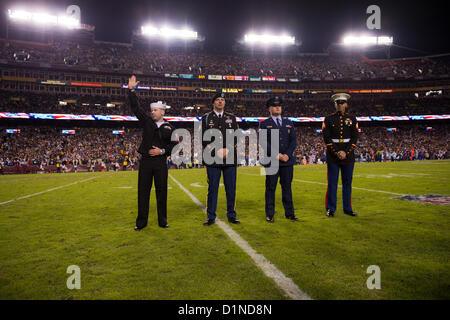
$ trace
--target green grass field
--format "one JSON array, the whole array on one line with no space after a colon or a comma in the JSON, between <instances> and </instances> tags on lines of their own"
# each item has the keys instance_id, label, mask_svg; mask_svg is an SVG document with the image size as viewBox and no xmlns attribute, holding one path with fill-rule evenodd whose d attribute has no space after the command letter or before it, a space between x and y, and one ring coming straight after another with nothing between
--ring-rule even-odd
<instances>
[{"instance_id":1,"label":"green grass field","mask_svg":"<svg viewBox=\"0 0 450 320\"><path fill-rule=\"evenodd\" d=\"M140 232L133 231L137 210L137 172L108 172L103 173L53 174L0 176L0 299L285 299L289 298L217 224L210 227L203 226L206 215L176 183L169 177L168 214L169 230L157 227L155 195L152 190L148 227ZM286 221L281 202L281 187L277 188L275 224L266 224L264 210L264 177L259 175L260 168L238 168L236 209L242 224L230 226L259 253L263 255L313 299L450 299L450 206L426 204L395 199L400 194L435 194L450 196L450 161L428 161L395 163L355 164L352 204L359 217L353 218L343 214L340 187L338 191L338 209L334 219L325 217L326 165L296 166L293 187L294 203L299 222ZM206 169L168 171L201 202L206 202ZM368 265L379 265L381 272L381 290L369 290L366 285ZM81 268L81 290L70 290L66 287L67 269L72 264ZM226 222L224 186L219 189L218 217ZM21 199L17 198L59 187L64 187Z\"/></svg>"}]
</instances>

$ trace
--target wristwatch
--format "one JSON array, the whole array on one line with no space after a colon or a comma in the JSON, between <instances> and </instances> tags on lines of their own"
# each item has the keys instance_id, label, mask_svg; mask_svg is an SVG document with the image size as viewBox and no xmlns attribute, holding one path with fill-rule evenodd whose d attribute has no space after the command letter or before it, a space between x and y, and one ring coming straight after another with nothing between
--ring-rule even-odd
<instances>
[{"instance_id":1,"label":"wristwatch","mask_svg":"<svg viewBox=\"0 0 450 320\"><path fill-rule=\"evenodd\" d=\"M161 150L160 153L161 155L165 154L165 149L159 149Z\"/></svg>"}]
</instances>

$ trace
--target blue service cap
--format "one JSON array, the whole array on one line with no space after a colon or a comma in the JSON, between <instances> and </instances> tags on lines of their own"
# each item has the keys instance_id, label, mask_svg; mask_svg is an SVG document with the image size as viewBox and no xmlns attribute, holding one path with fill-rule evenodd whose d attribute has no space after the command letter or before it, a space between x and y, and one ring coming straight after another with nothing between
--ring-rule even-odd
<instances>
[{"instance_id":1,"label":"blue service cap","mask_svg":"<svg viewBox=\"0 0 450 320\"><path fill-rule=\"evenodd\" d=\"M282 97L276 96L267 100L266 105L267 107L274 106L281 106L283 103Z\"/></svg>"}]
</instances>

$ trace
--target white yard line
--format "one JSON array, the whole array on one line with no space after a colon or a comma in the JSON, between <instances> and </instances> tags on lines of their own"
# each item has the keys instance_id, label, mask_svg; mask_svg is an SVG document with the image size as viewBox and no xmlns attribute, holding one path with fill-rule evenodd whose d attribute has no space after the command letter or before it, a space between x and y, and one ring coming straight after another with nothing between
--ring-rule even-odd
<instances>
[{"instance_id":1,"label":"white yard line","mask_svg":"<svg viewBox=\"0 0 450 320\"><path fill-rule=\"evenodd\" d=\"M380 190L369 189L356 187L352 186L352 189L362 190L365 191L383 193L395 195L402 196L406 196L407 194L396 193ZM318 182L314 181L310 181L297 179L292 179L299 182L316 184L327 185L327 183ZM338 187L343 187L340 185L338 185Z\"/></svg>"},{"instance_id":2,"label":"white yard line","mask_svg":"<svg viewBox=\"0 0 450 320\"><path fill-rule=\"evenodd\" d=\"M249 244L246 240L245 240L228 225L216 217L216 223L240 248L252 258L255 263L264 273L268 277L274 280L277 285L291 298L295 300L311 300L311 298L298 287L292 280L286 276L274 265L261 254L257 253ZM177 180L169 173L169 176L192 200L196 204L205 212L207 212L205 206Z\"/></svg>"},{"instance_id":3,"label":"white yard line","mask_svg":"<svg viewBox=\"0 0 450 320\"><path fill-rule=\"evenodd\" d=\"M97 178L98 176L94 177L92 177L87 179L81 180L68 184L60 186L46 190L28 195L20 197L3 202L0 202L0 205L2 205L16 201L28 198L34 196L35 196L49 192L66 187L73 185L91 180Z\"/></svg>"},{"instance_id":4,"label":"white yard line","mask_svg":"<svg viewBox=\"0 0 450 320\"><path fill-rule=\"evenodd\" d=\"M352 186L352 189L354 189L372 192L384 193L389 194L401 196L405 196L408 194L404 194L391 192L380 190L369 189L357 187ZM323 185L327 185L327 183L325 183L314 181L302 180L298 179L294 179L292 180L305 183L318 184ZM239 174L255 176L261 176L257 174L240 173ZM338 187L341 187L341 185L338 185Z\"/></svg>"}]
</instances>

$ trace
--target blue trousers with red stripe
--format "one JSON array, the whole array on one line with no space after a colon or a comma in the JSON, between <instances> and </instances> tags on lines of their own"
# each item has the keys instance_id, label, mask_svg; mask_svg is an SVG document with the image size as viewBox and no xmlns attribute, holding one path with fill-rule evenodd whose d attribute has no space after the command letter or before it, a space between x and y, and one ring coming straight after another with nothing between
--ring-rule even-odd
<instances>
[{"instance_id":1,"label":"blue trousers with red stripe","mask_svg":"<svg viewBox=\"0 0 450 320\"><path fill-rule=\"evenodd\" d=\"M342 193L343 207L344 211L352 211L351 199L353 168L354 170L354 163L342 165L330 163L327 163L327 176L328 182L326 198L326 208L336 212L337 200L337 191L339 175L339 171L341 171L342 187Z\"/></svg>"}]
</instances>

